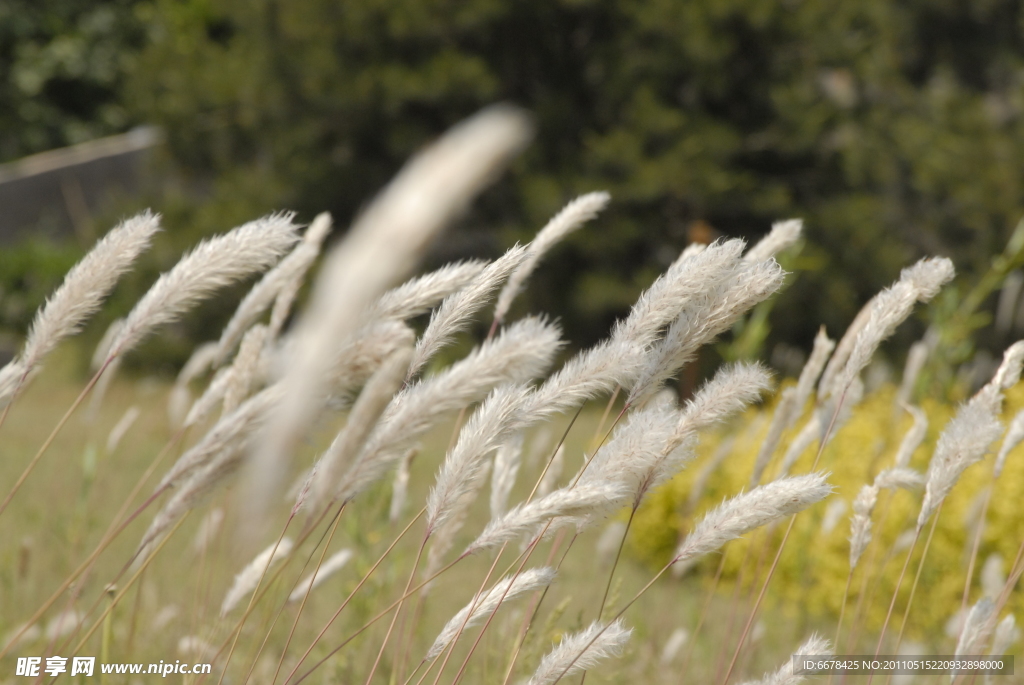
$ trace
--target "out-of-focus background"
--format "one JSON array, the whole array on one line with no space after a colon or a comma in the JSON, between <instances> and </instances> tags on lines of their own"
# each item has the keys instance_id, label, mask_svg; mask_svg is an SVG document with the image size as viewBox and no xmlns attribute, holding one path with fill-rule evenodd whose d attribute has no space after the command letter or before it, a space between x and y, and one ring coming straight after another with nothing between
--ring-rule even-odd
<instances>
[{"instance_id":1,"label":"out-of-focus background","mask_svg":"<svg viewBox=\"0 0 1024 685\"><path fill-rule=\"evenodd\" d=\"M410 154L455 122L495 100L516 102L534 115L538 137L512 171L482 197L431 258L434 264L460 257L494 256L516 240L524 241L577 193L607 188L613 199L609 212L570 239L538 274L517 308L558 316L576 346L595 342L686 244L726 236L760 237L777 219L804 217L807 242L785 265L795 276L754 334L704 354L703 368L710 369L723 357L752 356L794 366L821 323L838 336L865 300L921 254L952 256L961 275L960 296L1001 253L1024 209L1024 9L1011 0L862 0L839 3L822 0L520 0L46 0L0 0L0 352L14 351L36 307L83 251L119 217L149 205L164 215L167 230L146 264L122 285L84 339L94 342L110 320L126 311L156 274L199 238L276 209L295 209L304 222L328 209L343 228ZM134 364L173 373L197 340L214 337L235 301L225 296L136 354ZM1011 301L999 331L983 318L975 343L998 354L1020 322ZM889 354L897 355L925 331L923 318L901 329ZM982 310L995 312L995 293Z\"/></svg>"}]
</instances>

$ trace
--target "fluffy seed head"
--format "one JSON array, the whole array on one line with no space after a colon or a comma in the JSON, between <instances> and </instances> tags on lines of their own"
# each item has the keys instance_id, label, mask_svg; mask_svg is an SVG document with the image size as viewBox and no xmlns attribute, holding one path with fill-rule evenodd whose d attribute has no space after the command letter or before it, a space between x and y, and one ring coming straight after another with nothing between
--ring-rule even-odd
<instances>
[{"instance_id":1,"label":"fluffy seed head","mask_svg":"<svg viewBox=\"0 0 1024 685\"><path fill-rule=\"evenodd\" d=\"M629 639L633 629L626 628L620 619L608 624L596 621L582 631L564 636L559 644L543 658L528 685L551 685L563 678L585 670L590 670L604 659L618 655Z\"/></svg>"},{"instance_id":2,"label":"fluffy seed head","mask_svg":"<svg viewBox=\"0 0 1024 685\"><path fill-rule=\"evenodd\" d=\"M771 231L744 255L744 261L757 262L768 260L797 242L801 235L803 227L803 219L791 219L783 221L776 222L771 226Z\"/></svg>"},{"instance_id":3,"label":"fluffy seed head","mask_svg":"<svg viewBox=\"0 0 1024 685\"><path fill-rule=\"evenodd\" d=\"M718 549L728 542L772 521L801 511L831 494L832 488L826 481L826 473L813 473L805 475L776 480L730 499L708 514L704 518L682 542L672 563L683 562L703 555Z\"/></svg>"},{"instance_id":4,"label":"fluffy seed head","mask_svg":"<svg viewBox=\"0 0 1024 685\"><path fill-rule=\"evenodd\" d=\"M222 287L260 271L273 264L298 240L292 214L274 214L243 225L225 234L202 242L181 260L168 273L163 274L136 305L128 316L117 338L112 344L109 357L119 356L137 344L158 326L172 322L197 303Z\"/></svg>"},{"instance_id":5,"label":"fluffy seed head","mask_svg":"<svg viewBox=\"0 0 1024 685\"><path fill-rule=\"evenodd\" d=\"M343 549L325 560L318 569L310 574L299 583L289 596L288 601L293 602L301 601L303 597L329 577L344 567L353 556L353 552L348 549Z\"/></svg>"},{"instance_id":6,"label":"fluffy seed head","mask_svg":"<svg viewBox=\"0 0 1024 685\"><path fill-rule=\"evenodd\" d=\"M288 538L283 538L280 542L272 544L259 554L244 568L237 574L231 587L223 600L221 608L221 617L225 616L237 605L240 600L255 589L270 566L290 554L294 543Z\"/></svg>"},{"instance_id":7,"label":"fluffy seed head","mask_svg":"<svg viewBox=\"0 0 1024 685\"><path fill-rule=\"evenodd\" d=\"M491 614L504 602L513 600L522 595L547 586L553 581L556 574L554 569L546 567L527 570L515 576L506 577L499 581L480 597L473 600L451 618L442 629L425 657L425 661L431 661L441 654L461 630L467 629Z\"/></svg>"},{"instance_id":8,"label":"fluffy seed head","mask_svg":"<svg viewBox=\"0 0 1024 685\"><path fill-rule=\"evenodd\" d=\"M531 129L524 114L507 105L488 108L455 128L411 160L350 228L343 242L328 255L311 294L309 307L296 326L296 353L283 380L285 398L265 432L249 468L244 488L251 529L263 529L265 503L275 500L273 494L292 451L321 408L326 384L325 373L333 361L337 341L346 339L357 329L363 312L390 287L405 278L442 230L527 142Z\"/></svg>"},{"instance_id":9,"label":"fluffy seed head","mask_svg":"<svg viewBox=\"0 0 1024 685\"><path fill-rule=\"evenodd\" d=\"M796 674L794 670L794 658L789 658L787 662L774 673L766 674L761 680L746 682L742 685L796 685L805 680L805 676ZM798 648L794 655L807 656L819 656L833 654L829 641L816 635L812 635L805 643Z\"/></svg>"},{"instance_id":10,"label":"fluffy seed head","mask_svg":"<svg viewBox=\"0 0 1024 685\"><path fill-rule=\"evenodd\" d=\"M580 196L569 203L544 226L528 247L528 255L512 274L499 295L495 309L494 318L499 324L503 322L514 299L518 295L546 252L568 235L592 219L607 206L611 196L606 192L594 192Z\"/></svg>"}]
</instances>

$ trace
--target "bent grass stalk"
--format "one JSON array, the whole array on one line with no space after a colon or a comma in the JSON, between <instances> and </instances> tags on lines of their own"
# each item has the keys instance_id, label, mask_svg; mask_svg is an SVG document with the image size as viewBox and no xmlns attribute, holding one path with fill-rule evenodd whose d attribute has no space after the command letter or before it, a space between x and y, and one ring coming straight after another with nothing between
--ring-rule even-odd
<instances>
[{"instance_id":1,"label":"bent grass stalk","mask_svg":"<svg viewBox=\"0 0 1024 685\"><path fill-rule=\"evenodd\" d=\"M501 605L508 590L506 590L482 627L478 635L476 640L470 649L453 681L453 685L457 685L460 681L474 652ZM594 460L599 450L603 447L614 428L631 406L627 403L620 412L591 457L584 465L572 483L573 487L579 482L588 467ZM543 538L552 523L549 520L540 533L539 533L526 551L526 556L513 576L513 582L522 571L537 545ZM567 548L566 553L568 552L576 538L575 536ZM541 481L539 478L534 488L534 493L539 486ZM458 636L452 642L452 648ZM576 415L582 410L582 405ZM438 678L441 676L439 670ZM438 684L436 679L434 685ZM565 434L568 435L568 428ZM565 436L562 437L564 442ZM532 499L533 493L530 494Z\"/></svg>"},{"instance_id":2,"label":"bent grass stalk","mask_svg":"<svg viewBox=\"0 0 1024 685\"><path fill-rule=\"evenodd\" d=\"M987 490L978 520L977 527L974 537L961 603L961 614L966 616L968 599L982 536L985 526L984 524L991 501L994 486ZM960 629L961 635L967 622Z\"/></svg>"},{"instance_id":3,"label":"bent grass stalk","mask_svg":"<svg viewBox=\"0 0 1024 685\"><path fill-rule=\"evenodd\" d=\"M252 661L250 668L243 683L245 685L249 681L256 666L257 662L270 638L273 629L291 598L291 594L301 581L302 575L320 544L326 540L312 576L314 580L319 571L341 520L345 505L343 504L335 515L328 534L327 531L310 553L289 593L288 597L281 605L275 616L272 624ZM310 582L304 594L297 611L277 665L271 684L276 682L295 631L310 594L314 587L314 582Z\"/></svg>"},{"instance_id":4,"label":"bent grass stalk","mask_svg":"<svg viewBox=\"0 0 1024 685\"><path fill-rule=\"evenodd\" d=\"M511 563L510 568L521 558L522 562L516 570L505 593L503 593L494 609L489 615L458 673L454 682L457 683L475 649L502 603L508 591L524 568L536 546L543 537L550 525L549 521L541 533L532 541L527 550ZM507 542L501 546L493 562L471 604L465 620L449 644L433 685L437 684L449 659L454 652L455 645L461 636L476 605L480 600L497 563L507 546ZM536 480L526 502L532 501L544 478L551 466L558 451L563 445L572 427L582 411L582 404L573 417L552 453L540 475ZM423 681L433 667L433 663L419 680L417 685Z\"/></svg>"},{"instance_id":5,"label":"bent grass stalk","mask_svg":"<svg viewBox=\"0 0 1024 685\"><path fill-rule=\"evenodd\" d=\"M217 685L221 685L226 674L236 647L238 639L245 621L254 608L258 592L261 587L266 576L273 564L274 559L288 529L296 514L292 513L286 521L261 572L259 579L251 594L245 613L234 631L231 646L226 657L225 662ZM284 555L290 557L290 551Z\"/></svg>"},{"instance_id":6,"label":"bent grass stalk","mask_svg":"<svg viewBox=\"0 0 1024 685\"><path fill-rule=\"evenodd\" d=\"M107 360L93 376L63 416L25 468L3 501L0 505L0 517L5 512L11 501L42 457L52 444L57 435L99 380L101 376L110 364L112 360Z\"/></svg>"},{"instance_id":7,"label":"bent grass stalk","mask_svg":"<svg viewBox=\"0 0 1024 685\"><path fill-rule=\"evenodd\" d=\"M784 548L795 523L795 516L790 518L782 540L744 628L732 657L729 667L721 685L726 685L736 665L740 652L775 571ZM846 385L843 390L837 403L828 426L820 441L819 447L810 471L811 473L816 469L826 445L834 428L850 385Z\"/></svg>"},{"instance_id":8,"label":"bent grass stalk","mask_svg":"<svg viewBox=\"0 0 1024 685\"><path fill-rule=\"evenodd\" d=\"M334 622L356 594L404 536L427 510L424 506L413 518L360 580L356 586L349 594L306 650L289 673L284 682L288 683L317 644L323 637ZM337 651L338 647L300 678L298 682L308 675ZM441 570L438 574L451 567L453 563ZM359 632L373 624L367 623ZM422 583L416 590L426 584Z\"/></svg>"},{"instance_id":9,"label":"bent grass stalk","mask_svg":"<svg viewBox=\"0 0 1024 685\"><path fill-rule=\"evenodd\" d=\"M175 440L173 437L164 447L154 460L126 499L94 550L62 583L25 623L23 627L0 651L0 658L6 655L10 648L14 646L27 629L39 619L79 577L88 572L100 555L127 526L155 500L156 494L152 495L123 522L118 521L160 462L173 447ZM129 561L111 582L116 583L129 567ZM95 610L99 601L89 611Z\"/></svg>"},{"instance_id":10,"label":"bent grass stalk","mask_svg":"<svg viewBox=\"0 0 1024 685\"><path fill-rule=\"evenodd\" d=\"M366 679L366 685L370 684L382 657L404 605L404 598L408 593L417 572L425 548L430 536L429 531L423 536L411 571L409 575L402 594L403 599L400 600L374 662Z\"/></svg>"},{"instance_id":11,"label":"bent grass stalk","mask_svg":"<svg viewBox=\"0 0 1024 685\"><path fill-rule=\"evenodd\" d=\"M550 589L550 585L537 593L538 595L531 609L525 613L516 646L510 660L502 685L507 685L521 650L525 643L526 636L536 618L542 603ZM550 566L564 536L564 530L559 530L556 539L550 550L545 566ZM555 567L555 572L559 571L572 546L571 541L564 552Z\"/></svg>"},{"instance_id":12,"label":"bent grass stalk","mask_svg":"<svg viewBox=\"0 0 1024 685\"><path fill-rule=\"evenodd\" d=\"M898 634L896 642L893 648L893 653L898 653L899 648L908 622L913 600L915 596L921 573L929 551L936 528L939 517L941 513L942 504L941 502L932 521L929 532L917 569L908 599L903 614L900 630ZM885 682L891 682L891 673Z\"/></svg>"},{"instance_id":13,"label":"bent grass stalk","mask_svg":"<svg viewBox=\"0 0 1024 685\"><path fill-rule=\"evenodd\" d=\"M453 681L453 685L457 685L463 675L474 652L505 598L508 590L504 593L482 627L474 643L470 649ZM599 450L603 447L614 428L629 409L630 405L626 404L620 412L591 457L584 465L573 481L572 486L576 485L596 456ZM522 571L536 547L550 528L551 521L548 521L542 530L532 542L526 551L525 557L513 576L512 581L514 581ZM538 479L530 496L527 501L531 500L534 494L539 487L547 468L544 471ZM570 425L555 451L561 446L567 436L572 423ZM457 634L452 643L452 652L459 635ZM576 538L574 537L566 551L566 554ZM548 468L554 457L554 453L548 463ZM576 418L582 410L582 405L577 412ZM438 674L439 680L444 664ZM433 685L437 685L436 678ZM507 544L502 546L502 551Z\"/></svg>"}]
</instances>

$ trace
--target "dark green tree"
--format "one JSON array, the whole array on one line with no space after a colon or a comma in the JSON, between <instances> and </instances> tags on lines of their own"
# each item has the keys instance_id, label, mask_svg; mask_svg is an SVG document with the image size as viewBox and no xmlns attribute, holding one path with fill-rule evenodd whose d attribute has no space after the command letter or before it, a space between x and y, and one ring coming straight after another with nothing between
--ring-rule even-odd
<instances>
[{"instance_id":1,"label":"dark green tree","mask_svg":"<svg viewBox=\"0 0 1024 685\"><path fill-rule=\"evenodd\" d=\"M869 295L895 278L899 267L924 252L950 255L962 270L980 270L1005 241L1024 205L1021 159L1024 148L1024 46L1020 3L1007 0L864 0L839 4L822 0L543 0L301 0L154 0L146 9L150 40L125 99L139 117L165 125L177 160L210 183L211 202L187 217L203 230L277 207L294 207L306 215L329 208L343 226L414 150L452 123L495 99L520 103L536 116L539 137L509 179L488 194L451 240L450 252L493 252L503 243L525 238L573 194L604 187L613 193L613 209L597 224L574 237L556 268L542 271L532 286L530 306L560 314L576 340L591 340L695 234L760 236L774 219L803 216L809 244L794 266L802 272L774 312L772 337L806 343L822 320L835 334Z\"/></svg>"},{"instance_id":2,"label":"dark green tree","mask_svg":"<svg viewBox=\"0 0 1024 685\"><path fill-rule=\"evenodd\" d=\"M134 123L121 98L121 89L136 53L142 46L144 32L134 13L137 0L99 0L87 2L80 0L0 0L0 162L122 131Z\"/></svg>"}]
</instances>

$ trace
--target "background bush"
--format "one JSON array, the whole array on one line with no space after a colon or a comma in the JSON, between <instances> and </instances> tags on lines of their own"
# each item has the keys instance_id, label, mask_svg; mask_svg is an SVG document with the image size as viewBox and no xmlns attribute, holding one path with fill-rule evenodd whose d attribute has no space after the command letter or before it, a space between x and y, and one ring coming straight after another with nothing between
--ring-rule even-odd
<instances>
[{"instance_id":1,"label":"background bush","mask_svg":"<svg viewBox=\"0 0 1024 685\"><path fill-rule=\"evenodd\" d=\"M1 1L2 63L15 77L2 87L10 114L0 138L4 158L143 122L165 127L173 165L199 194L151 199L169 214L173 246L272 209L294 207L304 220L327 207L343 227L414 149L485 103L509 99L534 112L539 136L507 184L487 195L434 259L496 254L501 247L526 238L573 194L604 187L613 193L613 208L599 223L571 239L557 269L543 269L521 308L557 314L576 343L592 343L687 242L723 235L759 236L777 218L803 216L809 243L793 267L804 272L773 314L766 350L781 340L807 349L819 322L840 331L870 294L893 280L899 267L924 253L952 256L961 272L979 271L1005 242L1024 205L1024 122L1022 8L1010 0L829 3L823 0L696 0L631 3L620 0L467 0L256 0L165 0L45 3Z\"/></svg>"}]
</instances>

